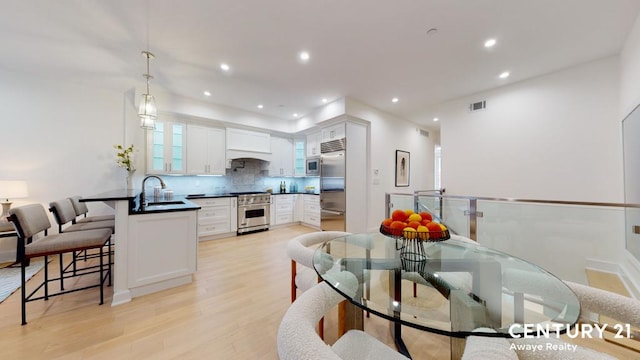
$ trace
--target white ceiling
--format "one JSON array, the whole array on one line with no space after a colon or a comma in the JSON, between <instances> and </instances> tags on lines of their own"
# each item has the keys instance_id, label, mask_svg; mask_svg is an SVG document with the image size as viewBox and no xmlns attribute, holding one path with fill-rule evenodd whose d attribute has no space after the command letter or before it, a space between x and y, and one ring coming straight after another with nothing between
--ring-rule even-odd
<instances>
[{"instance_id":1,"label":"white ceiling","mask_svg":"<svg viewBox=\"0 0 640 360\"><path fill-rule=\"evenodd\" d=\"M139 53L148 47L157 57L151 61L151 94L156 86L179 95L293 120L292 113L305 114L320 106L323 97L330 100L347 96L428 127L434 126L428 109L441 102L619 53L624 40L640 10L640 1L632 0L243 0L3 0L0 6L0 66L48 77L62 77L82 81L96 81L122 91L144 85L145 60ZM311 60L303 65L296 56L303 49L310 52ZM483 42L492 36L499 43L490 50L484 49ZM229 73L222 72L219 66L224 61L232 67ZM512 75L503 81L497 76L507 69ZM430 28L437 28L436 35L426 35ZM204 89L213 93L209 98L203 95ZM390 99L396 96L401 100L394 104Z\"/></svg>"}]
</instances>

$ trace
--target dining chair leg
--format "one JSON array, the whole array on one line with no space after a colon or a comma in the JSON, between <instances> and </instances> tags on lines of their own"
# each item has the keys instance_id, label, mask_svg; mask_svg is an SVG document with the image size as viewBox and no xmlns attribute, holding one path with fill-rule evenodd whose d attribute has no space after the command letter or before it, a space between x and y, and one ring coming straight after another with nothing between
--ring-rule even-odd
<instances>
[{"instance_id":1,"label":"dining chair leg","mask_svg":"<svg viewBox=\"0 0 640 360\"><path fill-rule=\"evenodd\" d=\"M100 289L100 303L98 304L102 305L104 302L104 279L105 281L103 267L104 266L103 261L104 263L103 255L103 251L104 247L100 247L99 254L100 252L100 269L99 273Z\"/></svg>"},{"instance_id":2,"label":"dining chair leg","mask_svg":"<svg viewBox=\"0 0 640 360\"><path fill-rule=\"evenodd\" d=\"M59 254L59 262L60 280L60 289L61 291L64 290L64 271L63 258L63 254Z\"/></svg>"},{"instance_id":3,"label":"dining chair leg","mask_svg":"<svg viewBox=\"0 0 640 360\"><path fill-rule=\"evenodd\" d=\"M48 285L49 281L48 266L48 256L44 256L44 294L45 292L44 298L46 302L49 298Z\"/></svg>"},{"instance_id":4,"label":"dining chair leg","mask_svg":"<svg viewBox=\"0 0 640 360\"><path fill-rule=\"evenodd\" d=\"M112 286L112 274L111 270L112 270L111 266L112 262L111 240L109 240L108 247L107 246L108 256L108 286Z\"/></svg>"},{"instance_id":5,"label":"dining chair leg","mask_svg":"<svg viewBox=\"0 0 640 360\"><path fill-rule=\"evenodd\" d=\"M21 262L21 307L22 325L26 325L27 324L26 319L26 265L27 263L25 258Z\"/></svg>"}]
</instances>

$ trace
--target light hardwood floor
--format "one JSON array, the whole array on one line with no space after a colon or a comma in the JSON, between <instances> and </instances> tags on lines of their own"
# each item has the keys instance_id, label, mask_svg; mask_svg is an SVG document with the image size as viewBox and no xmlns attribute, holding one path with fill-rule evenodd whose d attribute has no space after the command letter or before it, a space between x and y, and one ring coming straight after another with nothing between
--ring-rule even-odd
<instances>
[{"instance_id":1,"label":"light hardwood floor","mask_svg":"<svg viewBox=\"0 0 640 360\"><path fill-rule=\"evenodd\" d=\"M289 304L289 287L290 261L286 255L286 242L293 237L314 230L301 226L293 226L238 237L199 243L198 271L192 284L138 298L129 303L114 307L107 304L98 306L98 289L83 291L43 301L32 302L27 305L27 325L21 327L19 291L0 304L0 359L277 359L276 334L281 319ZM404 327L403 337L415 359L449 359L449 338ZM365 320L365 330L393 347L386 321L374 316ZM325 335L329 344L336 340L337 311L332 311L326 318ZM638 353L628 352L614 353L621 359L637 358ZM109 304L111 295L109 288L106 297ZM601 348L612 348L617 346L605 344Z\"/></svg>"}]
</instances>

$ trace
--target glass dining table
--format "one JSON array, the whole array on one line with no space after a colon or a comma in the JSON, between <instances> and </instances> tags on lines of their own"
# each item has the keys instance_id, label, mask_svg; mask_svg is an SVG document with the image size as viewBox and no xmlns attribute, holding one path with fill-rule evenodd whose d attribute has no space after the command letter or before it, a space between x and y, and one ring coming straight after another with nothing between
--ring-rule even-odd
<instances>
[{"instance_id":1,"label":"glass dining table","mask_svg":"<svg viewBox=\"0 0 640 360\"><path fill-rule=\"evenodd\" d=\"M480 245L473 241L456 236L444 241L410 240L378 233L348 235L325 242L314 253L314 268L320 277L348 300L342 321L344 331L354 328L363 329L364 322L363 311L389 320L391 332L399 351L410 356L402 338L402 325L451 337L451 359L461 359L466 337L472 334L478 336L503 337L536 336L542 328L559 334L577 322L580 310L579 300L565 283L552 274L529 262ZM344 281L345 277L334 275L347 272L355 281Z\"/></svg>"}]
</instances>

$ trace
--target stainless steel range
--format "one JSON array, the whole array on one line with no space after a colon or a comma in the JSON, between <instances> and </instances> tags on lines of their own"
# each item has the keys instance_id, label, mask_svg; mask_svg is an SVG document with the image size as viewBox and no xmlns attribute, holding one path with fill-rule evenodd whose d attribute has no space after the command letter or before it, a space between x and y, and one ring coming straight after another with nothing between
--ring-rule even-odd
<instances>
[{"instance_id":1,"label":"stainless steel range","mask_svg":"<svg viewBox=\"0 0 640 360\"><path fill-rule=\"evenodd\" d=\"M244 192L242 193L231 193L231 195L236 195L238 200L237 204L238 216L238 226L237 233L241 234L254 231L263 230L268 230L270 223L270 209L271 195L265 192Z\"/></svg>"}]
</instances>

